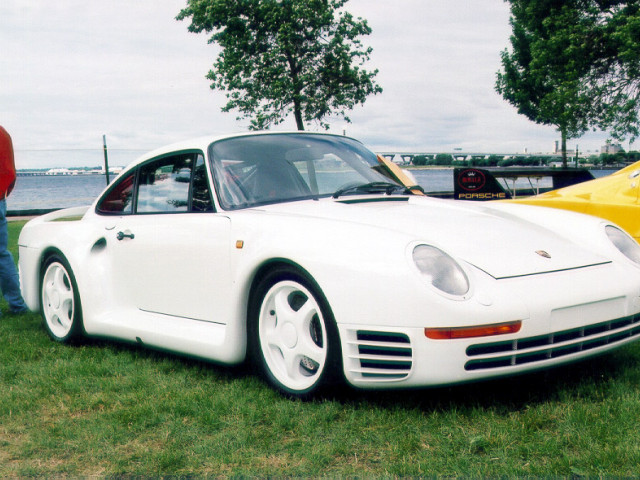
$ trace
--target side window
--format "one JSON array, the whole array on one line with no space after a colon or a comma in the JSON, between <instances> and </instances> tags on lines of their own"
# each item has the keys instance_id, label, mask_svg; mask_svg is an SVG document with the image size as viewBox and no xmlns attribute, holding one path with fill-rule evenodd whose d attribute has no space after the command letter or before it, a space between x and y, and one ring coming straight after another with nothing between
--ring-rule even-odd
<instances>
[{"instance_id":1,"label":"side window","mask_svg":"<svg viewBox=\"0 0 640 480\"><path fill-rule=\"evenodd\" d=\"M161 213L184 212L188 211L189 201L189 190L193 166L193 154L185 154L176 156L167 157L141 166L138 179L136 213Z\"/></svg>"},{"instance_id":2,"label":"side window","mask_svg":"<svg viewBox=\"0 0 640 480\"><path fill-rule=\"evenodd\" d=\"M133 196L133 190L135 174L135 171L134 171L116 183L108 192L98 205L97 208L98 213L109 214L132 214Z\"/></svg>"},{"instance_id":3,"label":"side window","mask_svg":"<svg viewBox=\"0 0 640 480\"><path fill-rule=\"evenodd\" d=\"M198 154L193 178L191 211L196 212L208 212L214 210L211 197L211 194L207 177L206 169L203 155Z\"/></svg>"}]
</instances>

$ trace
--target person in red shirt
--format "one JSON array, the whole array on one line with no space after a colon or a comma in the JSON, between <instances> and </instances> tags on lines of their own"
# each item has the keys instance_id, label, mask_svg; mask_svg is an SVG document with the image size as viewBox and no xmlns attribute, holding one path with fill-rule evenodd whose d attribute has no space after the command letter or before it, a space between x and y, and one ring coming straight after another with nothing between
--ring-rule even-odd
<instances>
[{"instance_id":1,"label":"person in red shirt","mask_svg":"<svg viewBox=\"0 0 640 480\"><path fill-rule=\"evenodd\" d=\"M0 125L0 288L4 297L9 305L9 308L12 313L21 313L27 311L27 307L22 297L20 289L19 277L12 254L8 251L8 233L6 215L6 199L13 189L16 179L16 174L12 141L10 136L4 128Z\"/></svg>"}]
</instances>

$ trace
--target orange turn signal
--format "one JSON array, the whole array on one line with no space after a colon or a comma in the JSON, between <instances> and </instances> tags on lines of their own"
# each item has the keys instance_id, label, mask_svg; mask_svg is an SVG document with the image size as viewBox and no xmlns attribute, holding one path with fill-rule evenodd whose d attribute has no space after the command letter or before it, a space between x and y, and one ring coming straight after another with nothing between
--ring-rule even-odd
<instances>
[{"instance_id":1,"label":"orange turn signal","mask_svg":"<svg viewBox=\"0 0 640 480\"><path fill-rule=\"evenodd\" d=\"M522 321L509 322L497 324L465 327L425 328L425 336L430 339L439 340L445 340L480 337L517 333L521 328Z\"/></svg>"}]
</instances>

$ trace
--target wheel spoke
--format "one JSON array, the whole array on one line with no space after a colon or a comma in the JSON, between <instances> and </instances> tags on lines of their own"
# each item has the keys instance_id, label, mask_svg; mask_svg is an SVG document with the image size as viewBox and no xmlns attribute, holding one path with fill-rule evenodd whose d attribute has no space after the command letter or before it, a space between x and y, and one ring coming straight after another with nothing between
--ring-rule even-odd
<instances>
[{"instance_id":1,"label":"wheel spoke","mask_svg":"<svg viewBox=\"0 0 640 480\"><path fill-rule=\"evenodd\" d=\"M297 313L297 320L296 325L298 336L297 350L301 356L305 356L319 364L323 364L326 354L325 349L321 345L325 345L323 340L324 334L323 330L320 332L321 342L319 346L312 337L311 330L311 323L319 314L315 302L307 301L303 307Z\"/></svg>"},{"instance_id":2,"label":"wheel spoke","mask_svg":"<svg viewBox=\"0 0 640 480\"><path fill-rule=\"evenodd\" d=\"M291 289L284 289L277 292L275 296L273 302L278 324L281 324L287 321L292 321L294 316L296 312L292 309L288 302L288 298L291 292Z\"/></svg>"},{"instance_id":3,"label":"wheel spoke","mask_svg":"<svg viewBox=\"0 0 640 480\"><path fill-rule=\"evenodd\" d=\"M73 292L70 290L64 290L59 292L60 304L63 305L71 303L72 305L73 301Z\"/></svg>"},{"instance_id":4,"label":"wheel spoke","mask_svg":"<svg viewBox=\"0 0 640 480\"><path fill-rule=\"evenodd\" d=\"M294 313L292 321L294 321L295 324L300 333L306 328L308 331L308 326L313 316L318 313L315 303L308 299L298 311Z\"/></svg>"},{"instance_id":5,"label":"wheel spoke","mask_svg":"<svg viewBox=\"0 0 640 480\"><path fill-rule=\"evenodd\" d=\"M48 282L45 284L44 291L45 295L44 296L47 302L47 303L51 301L52 296L55 289L53 282Z\"/></svg>"},{"instance_id":6,"label":"wheel spoke","mask_svg":"<svg viewBox=\"0 0 640 480\"><path fill-rule=\"evenodd\" d=\"M301 359L297 352L293 350L287 350L284 354L284 363L287 375L293 380L296 381L301 377L300 368L300 363Z\"/></svg>"},{"instance_id":7,"label":"wheel spoke","mask_svg":"<svg viewBox=\"0 0 640 480\"><path fill-rule=\"evenodd\" d=\"M301 339L300 346L299 350L301 354L307 357L317 363L320 364L324 363L326 356L326 350L316 344L313 340L310 335L309 335Z\"/></svg>"},{"instance_id":8,"label":"wheel spoke","mask_svg":"<svg viewBox=\"0 0 640 480\"><path fill-rule=\"evenodd\" d=\"M265 328L263 335L264 341L270 346L274 346L280 349L281 338L278 333L277 325L276 327L275 325L271 328Z\"/></svg>"},{"instance_id":9,"label":"wheel spoke","mask_svg":"<svg viewBox=\"0 0 640 480\"><path fill-rule=\"evenodd\" d=\"M69 326L71 322L71 321L65 311L63 311L60 309L55 309L53 316L54 319L58 325L66 330Z\"/></svg>"},{"instance_id":10,"label":"wheel spoke","mask_svg":"<svg viewBox=\"0 0 640 480\"><path fill-rule=\"evenodd\" d=\"M59 291L61 291L67 289L66 285L65 284L65 277L66 275L62 268L57 267L54 271L53 280L54 288L55 288Z\"/></svg>"}]
</instances>

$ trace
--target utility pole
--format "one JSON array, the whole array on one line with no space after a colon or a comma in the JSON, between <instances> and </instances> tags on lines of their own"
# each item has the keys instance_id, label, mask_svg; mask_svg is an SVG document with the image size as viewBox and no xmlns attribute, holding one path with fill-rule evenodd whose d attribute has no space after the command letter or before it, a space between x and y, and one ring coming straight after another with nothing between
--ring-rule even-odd
<instances>
[{"instance_id":1,"label":"utility pole","mask_svg":"<svg viewBox=\"0 0 640 480\"><path fill-rule=\"evenodd\" d=\"M106 141L106 135L103 135L103 145L104 161L106 180L106 184L109 185L110 181L109 173L108 160L107 148Z\"/></svg>"}]
</instances>

